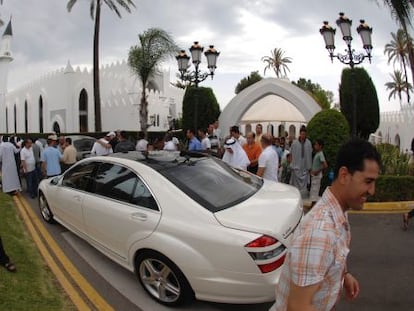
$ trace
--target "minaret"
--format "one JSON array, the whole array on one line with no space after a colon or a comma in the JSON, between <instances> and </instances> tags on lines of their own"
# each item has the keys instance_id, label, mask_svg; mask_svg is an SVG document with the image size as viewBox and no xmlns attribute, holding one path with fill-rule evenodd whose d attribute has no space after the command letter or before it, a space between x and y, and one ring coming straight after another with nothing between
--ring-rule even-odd
<instances>
[{"instance_id":1,"label":"minaret","mask_svg":"<svg viewBox=\"0 0 414 311\"><path fill-rule=\"evenodd\" d=\"M3 34L0 44L0 132L4 133L7 129L6 128L6 118L5 114L6 110L6 105L5 100L7 92L7 82L9 65L11 61L13 61L11 50L12 33L12 29L11 18Z\"/></svg>"}]
</instances>

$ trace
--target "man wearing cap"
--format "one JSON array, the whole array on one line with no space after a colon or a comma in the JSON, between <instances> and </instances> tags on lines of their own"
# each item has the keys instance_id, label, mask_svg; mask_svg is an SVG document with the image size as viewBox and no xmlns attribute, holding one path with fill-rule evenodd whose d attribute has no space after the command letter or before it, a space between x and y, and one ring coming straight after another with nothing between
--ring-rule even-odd
<instances>
[{"instance_id":1,"label":"man wearing cap","mask_svg":"<svg viewBox=\"0 0 414 311\"><path fill-rule=\"evenodd\" d=\"M42 166L42 170L43 176L48 177L52 177L61 174L61 168L60 163L62 160L63 156L56 147L58 139L57 135L48 135L47 142L48 146L47 146L42 154L41 158Z\"/></svg>"},{"instance_id":2,"label":"man wearing cap","mask_svg":"<svg viewBox=\"0 0 414 311\"><path fill-rule=\"evenodd\" d=\"M95 142L92 148L91 152L91 156L100 156L107 155L113 153L113 150L110 141L117 135L113 132L109 132L105 137L100 139Z\"/></svg>"}]
</instances>

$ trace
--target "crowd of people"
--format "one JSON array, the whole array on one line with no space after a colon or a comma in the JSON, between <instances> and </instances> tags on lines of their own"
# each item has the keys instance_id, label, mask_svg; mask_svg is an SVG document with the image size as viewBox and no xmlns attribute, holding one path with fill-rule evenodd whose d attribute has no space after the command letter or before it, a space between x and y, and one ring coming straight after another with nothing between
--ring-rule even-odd
<instances>
[{"instance_id":1,"label":"crowd of people","mask_svg":"<svg viewBox=\"0 0 414 311\"><path fill-rule=\"evenodd\" d=\"M263 133L263 124L257 124L255 131L248 132L243 136L238 126L232 126L227 136L223 137L216 121L206 129L198 129L197 134L190 128L186 133L188 151L195 151L208 153L221 157L223 161L236 168L245 170L267 179L293 185L300 191L302 197L310 200L314 204L319 198L320 186L323 174L328 165L323 152L324 142L320 139L316 139L312 144L308 138L306 128L302 125L298 139L289 139L285 136L275 137L269 133Z\"/></svg>"}]
</instances>

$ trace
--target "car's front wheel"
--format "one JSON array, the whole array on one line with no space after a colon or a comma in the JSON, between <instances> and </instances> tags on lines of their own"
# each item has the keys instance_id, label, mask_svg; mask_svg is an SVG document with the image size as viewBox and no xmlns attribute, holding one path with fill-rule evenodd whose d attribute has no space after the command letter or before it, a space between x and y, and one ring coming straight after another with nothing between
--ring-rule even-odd
<instances>
[{"instance_id":1,"label":"car's front wheel","mask_svg":"<svg viewBox=\"0 0 414 311\"><path fill-rule=\"evenodd\" d=\"M53 214L50 209L47 201L43 193L39 195L39 207L42 218L47 222L53 224L51 223L55 223L55 221L53 215Z\"/></svg>"},{"instance_id":2,"label":"car's front wheel","mask_svg":"<svg viewBox=\"0 0 414 311\"><path fill-rule=\"evenodd\" d=\"M165 305L174 306L181 305L189 302L194 299L194 293L190 285L185 277L178 267L169 259L159 253L152 251L147 251L136 257L136 269L139 280L144 289L149 293L152 298Z\"/></svg>"}]
</instances>

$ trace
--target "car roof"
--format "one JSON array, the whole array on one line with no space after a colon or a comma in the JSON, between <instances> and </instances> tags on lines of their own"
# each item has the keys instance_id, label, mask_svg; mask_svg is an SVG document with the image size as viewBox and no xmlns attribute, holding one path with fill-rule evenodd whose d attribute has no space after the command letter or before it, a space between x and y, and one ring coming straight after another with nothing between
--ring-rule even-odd
<instances>
[{"instance_id":1,"label":"car roof","mask_svg":"<svg viewBox=\"0 0 414 311\"><path fill-rule=\"evenodd\" d=\"M159 170L176 166L182 163L189 162L189 163L200 160L200 159L210 157L207 155L202 153L196 152L190 152L168 151L161 150L157 151L151 151L145 152L137 151L133 151L113 153L107 157L125 159L140 162L151 167L156 170Z\"/></svg>"}]
</instances>

